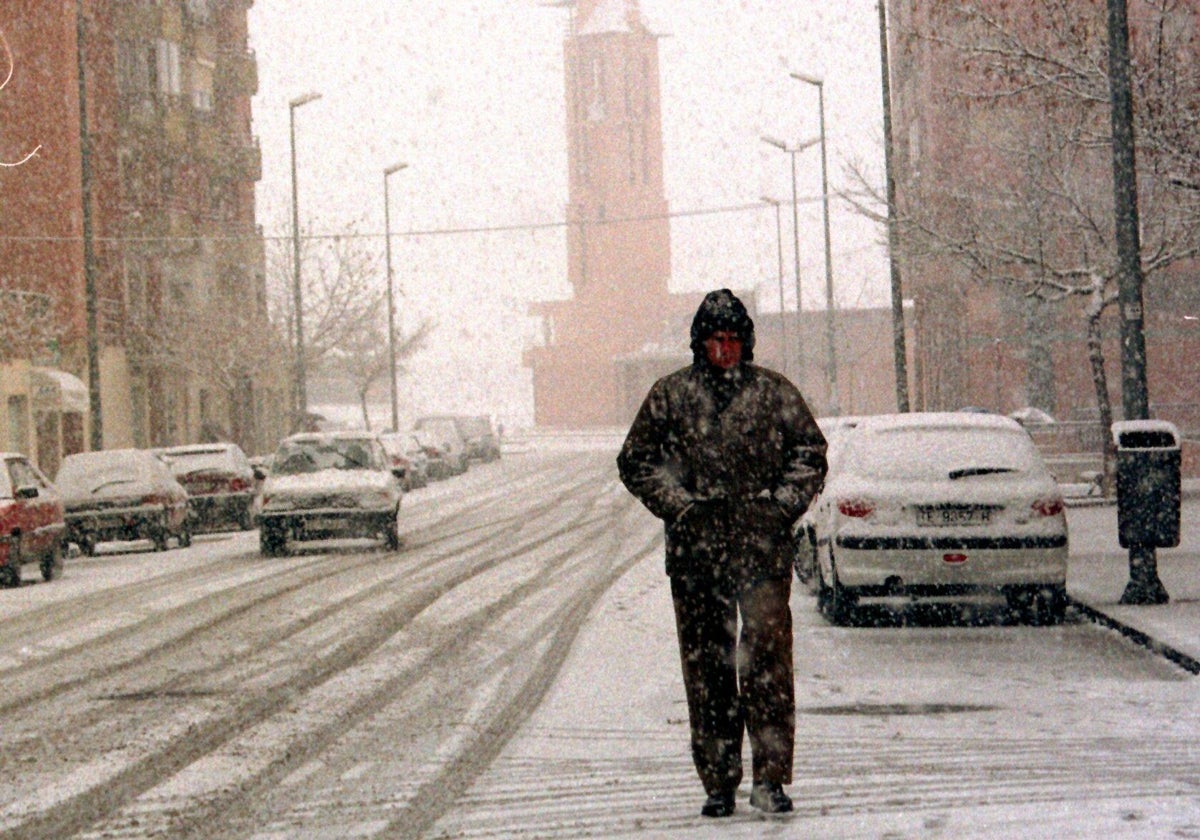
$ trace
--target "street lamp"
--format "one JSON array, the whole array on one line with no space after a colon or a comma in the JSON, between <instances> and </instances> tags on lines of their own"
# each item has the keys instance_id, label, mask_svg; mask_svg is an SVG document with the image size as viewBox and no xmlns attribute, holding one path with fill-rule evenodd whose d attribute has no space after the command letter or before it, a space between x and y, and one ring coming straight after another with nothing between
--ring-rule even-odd
<instances>
[{"instance_id":1,"label":"street lamp","mask_svg":"<svg viewBox=\"0 0 1200 840\"><path fill-rule=\"evenodd\" d=\"M295 386L296 406L299 415L307 414L306 378L302 308L302 296L298 210L295 132L295 112L297 108L321 98L321 93L310 92L289 100L289 117L291 165L293 242L293 298L295 314L296 355L295 364Z\"/></svg>"},{"instance_id":2,"label":"street lamp","mask_svg":"<svg viewBox=\"0 0 1200 840\"><path fill-rule=\"evenodd\" d=\"M829 412L833 415L839 415L839 397L837 383L837 364L836 366L834 297L831 254L831 246L827 168L825 115L823 91L823 79L793 71L792 78L816 87L818 92L821 160L825 271L826 281L826 328L828 377L830 392Z\"/></svg>"},{"instance_id":3,"label":"street lamp","mask_svg":"<svg viewBox=\"0 0 1200 840\"><path fill-rule=\"evenodd\" d=\"M774 207L777 232L778 272L777 270L780 316L780 340L782 371L787 376L787 346L788 348L786 321L786 312L784 300L784 277L781 214L781 201L768 196L762 196L760 200Z\"/></svg>"},{"instance_id":4,"label":"street lamp","mask_svg":"<svg viewBox=\"0 0 1200 840\"><path fill-rule=\"evenodd\" d=\"M399 432L396 357L395 305L393 285L392 256L390 233L390 203L388 195L388 176L407 168L408 163L400 162L387 167L383 171L387 285L388 331L388 346L392 431Z\"/></svg>"},{"instance_id":5,"label":"street lamp","mask_svg":"<svg viewBox=\"0 0 1200 840\"><path fill-rule=\"evenodd\" d=\"M799 249L797 181L796 177L796 154L819 142L820 138L812 138L792 146L781 140L771 136L763 135L760 140L790 155L791 161L794 262L794 274L797 303L797 351L799 362L796 385L802 386L804 368L803 351L803 330L801 326L802 312Z\"/></svg>"}]
</instances>

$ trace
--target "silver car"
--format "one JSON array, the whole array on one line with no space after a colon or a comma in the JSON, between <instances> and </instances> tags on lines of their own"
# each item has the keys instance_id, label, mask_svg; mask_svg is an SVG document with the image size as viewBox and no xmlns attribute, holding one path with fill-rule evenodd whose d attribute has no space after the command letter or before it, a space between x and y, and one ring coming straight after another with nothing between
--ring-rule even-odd
<instances>
[{"instance_id":1,"label":"silver car","mask_svg":"<svg viewBox=\"0 0 1200 840\"><path fill-rule=\"evenodd\" d=\"M1026 431L1013 420L1000 416L954 412L884 415L860 418L852 430L842 432L836 457L824 487L805 518L815 555L816 586L820 608L833 623L846 623L861 598L960 600L981 595L1002 597L1032 623L1057 623L1065 613L1068 534L1062 494Z\"/></svg>"},{"instance_id":2,"label":"silver car","mask_svg":"<svg viewBox=\"0 0 1200 840\"><path fill-rule=\"evenodd\" d=\"M382 539L389 550L399 549L398 517L403 491L378 438L372 433L329 432L296 434L283 440L272 457L270 474L263 483L258 504L261 552L267 557L286 554L289 541L358 537Z\"/></svg>"}]
</instances>

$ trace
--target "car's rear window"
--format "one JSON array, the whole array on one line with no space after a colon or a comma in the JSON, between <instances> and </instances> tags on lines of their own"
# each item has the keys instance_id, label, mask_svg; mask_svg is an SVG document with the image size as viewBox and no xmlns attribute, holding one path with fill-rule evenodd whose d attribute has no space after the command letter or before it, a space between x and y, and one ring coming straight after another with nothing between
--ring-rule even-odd
<instances>
[{"instance_id":1,"label":"car's rear window","mask_svg":"<svg viewBox=\"0 0 1200 840\"><path fill-rule=\"evenodd\" d=\"M280 475L308 473L329 469L349 470L358 469L379 469L378 454L370 439L336 438L323 440L285 440L272 458L272 473Z\"/></svg>"},{"instance_id":2,"label":"car's rear window","mask_svg":"<svg viewBox=\"0 0 1200 840\"><path fill-rule=\"evenodd\" d=\"M64 459L55 482L64 493L80 495L90 494L106 488L137 482L154 481L154 473L148 459L134 454L113 452L95 452Z\"/></svg>"},{"instance_id":3,"label":"car's rear window","mask_svg":"<svg viewBox=\"0 0 1200 840\"><path fill-rule=\"evenodd\" d=\"M1032 441L1024 431L986 428L905 428L862 431L847 437L843 454L845 468L864 476L891 479L909 478L931 480L991 474L1041 472L1045 468Z\"/></svg>"},{"instance_id":4,"label":"car's rear window","mask_svg":"<svg viewBox=\"0 0 1200 840\"><path fill-rule=\"evenodd\" d=\"M171 452L163 454L175 475L180 476L203 470L219 470L233 472L245 471L249 468L248 464L244 465L239 462L229 450L220 450L218 451L177 453Z\"/></svg>"}]
</instances>

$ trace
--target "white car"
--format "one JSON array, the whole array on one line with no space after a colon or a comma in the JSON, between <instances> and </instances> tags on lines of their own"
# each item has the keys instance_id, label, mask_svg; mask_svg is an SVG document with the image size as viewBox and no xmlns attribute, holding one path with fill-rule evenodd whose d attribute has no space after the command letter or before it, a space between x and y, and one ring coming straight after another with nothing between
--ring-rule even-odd
<instances>
[{"instance_id":1,"label":"white car","mask_svg":"<svg viewBox=\"0 0 1200 840\"><path fill-rule=\"evenodd\" d=\"M289 541L358 537L381 538L390 551L400 547L398 519L403 491L378 438L371 433L327 432L297 434L283 440L272 457L270 474L264 481L257 506L261 551L266 557L286 554Z\"/></svg>"},{"instance_id":2,"label":"white car","mask_svg":"<svg viewBox=\"0 0 1200 840\"><path fill-rule=\"evenodd\" d=\"M863 597L960 600L981 595L1002 596L1031 623L1058 623L1065 611L1068 536L1063 497L1027 432L1016 422L1003 416L953 412L882 415L861 418L839 441L835 458L823 489L804 518L814 547L818 604L832 623L847 622Z\"/></svg>"}]
</instances>

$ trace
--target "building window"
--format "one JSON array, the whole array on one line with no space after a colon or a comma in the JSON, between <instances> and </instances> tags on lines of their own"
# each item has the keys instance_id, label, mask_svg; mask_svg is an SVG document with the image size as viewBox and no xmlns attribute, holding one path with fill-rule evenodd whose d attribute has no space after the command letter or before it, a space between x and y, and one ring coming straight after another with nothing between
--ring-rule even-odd
<instances>
[{"instance_id":1,"label":"building window","mask_svg":"<svg viewBox=\"0 0 1200 840\"><path fill-rule=\"evenodd\" d=\"M148 51L144 42L121 39L117 45L117 77L118 91L123 94L145 94L151 91L151 75Z\"/></svg>"},{"instance_id":2,"label":"building window","mask_svg":"<svg viewBox=\"0 0 1200 840\"><path fill-rule=\"evenodd\" d=\"M158 93L171 96L179 96L182 92L182 86L179 43L163 39L157 39L155 43L155 82Z\"/></svg>"},{"instance_id":3,"label":"building window","mask_svg":"<svg viewBox=\"0 0 1200 840\"><path fill-rule=\"evenodd\" d=\"M191 95L193 108L198 111L205 112L211 112L213 108L213 82L214 66L213 62L199 58L191 63Z\"/></svg>"},{"instance_id":4,"label":"building window","mask_svg":"<svg viewBox=\"0 0 1200 840\"><path fill-rule=\"evenodd\" d=\"M189 17L194 21L200 23L208 23L211 18L211 0L187 0L186 6Z\"/></svg>"},{"instance_id":5,"label":"building window","mask_svg":"<svg viewBox=\"0 0 1200 840\"><path fill-rule=\"evenodd\" d=\"M592 97L588 110L588 120L595 122L606 119L606 98L604 66L601 58L595 57L592 61Z\"/></svg>"}]
</instances>

